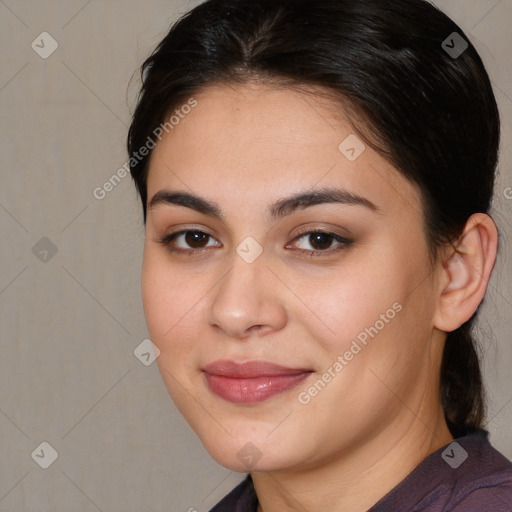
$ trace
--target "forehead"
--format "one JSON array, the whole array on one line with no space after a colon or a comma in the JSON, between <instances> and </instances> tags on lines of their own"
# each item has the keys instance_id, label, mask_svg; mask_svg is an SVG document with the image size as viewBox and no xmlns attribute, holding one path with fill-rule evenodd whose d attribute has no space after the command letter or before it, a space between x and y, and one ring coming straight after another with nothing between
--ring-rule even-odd
<instances>
[{"instance_id":1,"label":"forehead","mask_svg":"<svg viewBox=\"0 0 512 512\"><path fill-rule=\"evenodd\" d=\"M181 188L208 197L214 196L219 203L233 202L237 196L243 196L246 205L257 199L270 202L278 197L317 187L336 186L367 197L384 209L420 209L420 192L386 160L362 141L348 120L340 102L291 89L279 88L261 84L247 84L238 86L222 86L210 87L192 97L197 103L193 109L175 107L175 124L152 151L148 181L148 199L162 188Z\"/></svg>"}]
</instances>

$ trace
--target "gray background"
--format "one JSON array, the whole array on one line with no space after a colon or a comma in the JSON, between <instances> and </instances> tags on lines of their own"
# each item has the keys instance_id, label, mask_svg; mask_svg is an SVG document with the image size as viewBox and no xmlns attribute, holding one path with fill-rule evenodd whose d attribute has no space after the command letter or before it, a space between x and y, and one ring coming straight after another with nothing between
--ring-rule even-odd
<instances>
[{"instance_id":1,"label":"gray background","mask_svg":"<svg viewBox=\"0 0 512 512\"><path fill-rule=\"evenodd\" d=\"M171 403L155 365L145 366L134 355L134 349L147 337L140 298L140 270L143 241L142 215L130 177L126 177L100 201L93 196L93 190L109 179L126 160L124 144L138 81L127 87L131 76L177 17L198 2L151 0L145 2L112 0L32 1L0 0L0 107L2 114L0 212L1 257L0 278L1 345L0 350L0 512L85 511L206 511L244 477L214 463ZM502 232L501 254L479 322L489 393L489 427L493 444L510 458L512 454L511 314L511 247L512 185L511 160L512 80L511 57L512 0L440 0L436 3L459 23L478 48L490 72L503 118L503 147L494 216ZM30 44L46 30L59 44L57 51L43 60ZM45 440L58 452L58 458L45 470L37 464L49 460L51 450L38 447Z\"/></svg>"}]
</instances>

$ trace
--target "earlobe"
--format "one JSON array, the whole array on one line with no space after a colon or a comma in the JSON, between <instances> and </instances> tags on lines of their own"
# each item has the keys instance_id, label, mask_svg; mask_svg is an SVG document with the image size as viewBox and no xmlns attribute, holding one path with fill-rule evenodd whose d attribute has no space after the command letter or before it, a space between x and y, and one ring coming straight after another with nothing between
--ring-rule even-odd
<instances>
[{"instance_id":1,"label":"earlobe","mask_svg":"<svg viewBox=\"0 0 512 512\"><path fill-rule=\"evenodd\" d=\"M485 294L490 276L495 263L498 240L498 232L493 220L486 214L475 214L468 221L461 237L448 256L442 264L439 297L433 324L437 329L447 332L452 332L471 318L483 299Z\"/></svg>"}]
</instances>

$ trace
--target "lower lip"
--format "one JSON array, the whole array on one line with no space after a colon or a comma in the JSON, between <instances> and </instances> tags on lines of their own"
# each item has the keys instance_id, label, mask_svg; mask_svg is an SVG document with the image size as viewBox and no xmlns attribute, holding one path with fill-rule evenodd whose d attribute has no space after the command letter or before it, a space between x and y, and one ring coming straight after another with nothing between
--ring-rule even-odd
<instances>
[{"instance_id":1,"label":"lower lip","mask_svg":"<svg viewBox=\"0 0 512 512\"><path fill-rule=\"evenodd\" d=\"M232 403L255 403L263 401L271 397L284 392L296 386L307 378L312 373L308 372L298 374L265 376L252 378L235 378L205 373L207 383L211 391L220 397Z\"/></svg>"}]
</instances>

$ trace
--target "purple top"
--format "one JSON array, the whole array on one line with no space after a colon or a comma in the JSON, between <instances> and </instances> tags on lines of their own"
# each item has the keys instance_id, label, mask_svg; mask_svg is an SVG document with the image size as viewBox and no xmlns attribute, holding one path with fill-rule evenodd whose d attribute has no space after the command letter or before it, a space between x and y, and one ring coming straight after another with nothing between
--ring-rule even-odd
<instances>
[{"instance_id":1,"label":"purple top","mask_svg":"<svg viewBox=\"0 0 512 512\"><path fill-rule=\"evenodd\" d=\"M369 512L498 512L512 512L512 463L489 444L487 431L476 430L431 454L422 462L400 483L366 512ZM258 502L250 475L209 512L256 512Z\"/></svg>"}]
</instances>

